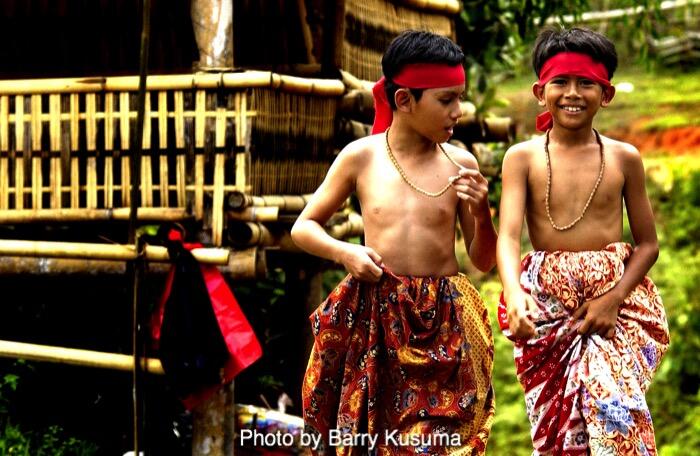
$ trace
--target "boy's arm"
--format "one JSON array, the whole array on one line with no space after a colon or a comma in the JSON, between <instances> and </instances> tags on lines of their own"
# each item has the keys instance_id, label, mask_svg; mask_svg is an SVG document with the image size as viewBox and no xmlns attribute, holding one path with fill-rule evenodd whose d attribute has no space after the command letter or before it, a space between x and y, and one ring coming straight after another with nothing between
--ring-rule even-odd
<instances>
[{"instance_id":1,"label":"boy's arm","mask_svg":"<svg viewBox=\"0 0 700 456\"><path fill-rule=\"evenodd\" d=\"M459 170L459 175L450 179L459 199L457 210L466 248L472 264L481 271L486 272L492 269L496 263L495 254L497 235L492 220L488 199L488 181L479 171L476 158L463 152L455 155L463 168Z\"/></svg>"},{"instance_id":2,"label":"boy's arm","mask_svg":"<svg viewBox=\"0 0 700 456\"><path fill-rule=\"evenodd\" d=\"M497 246L497 254L498 270L504 289L504 296L507 308L509 328L514 336L528 338L535 335L535 328L528 314L535 310L535 304L531 297L520 288L520 275L521 269L520 246L527 194L528 159L525 148L517 150L512 148L505 155L502 168L502 190L499 217L499 234Z\"/></svg>"},{"instance_id":3,"label":"boy's arm","mask_svg":"<svg viewBox=\"0 0 700 456\"><path fill-rule=\"evenodd\" d=\"M323 226L354 190L360 162L361 151L352 150L348 146L338 156L330 168L324 180L299 216L292 228L291 233L292 238L296 245L311 254L343 264L350 274L360 280L376 282L382 276L381 263L381 257L371 248L338 240L328 235Z\"/></svg>"},{"instance_id":4,"label":"boy's arm","mask_svg":"<svg viewBox=\"0 0 700 456\"><path fill-rule=\"evenodd\" d=\"M621 279L616 286L607 293L596 299L587 302L580 308L574 316L579 317L585 313L586 317L583 323L579 328L579 333L584 334L597 333L609 338L613 336L619 306L623 301L642 280L657 259L659 250L652 208L646 192L645 181L645 174L641 158L638 151L634 147L627 145L623 153L623 171L625 179L623 194L631 231L635 244L633 252L625 265L625 270Z\"/></svg>"}]
</instances>

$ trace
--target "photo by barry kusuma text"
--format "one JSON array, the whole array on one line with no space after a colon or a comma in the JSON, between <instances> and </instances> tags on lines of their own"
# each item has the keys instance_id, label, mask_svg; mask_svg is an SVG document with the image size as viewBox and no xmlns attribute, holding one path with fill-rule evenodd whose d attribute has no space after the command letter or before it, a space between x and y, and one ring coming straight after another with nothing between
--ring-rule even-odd
<instances>
[{"instance_id":1,"label":"photo by barry kusuma text","mask_svg":"<svg viewBox=\"0 0 700 456\"><path fill-rule=\"evenodd\" d=\"M383 432L379 434L361 433L348 433L338 429L330 429L327 441L329 447L362 447L371 450L378 446L413 447L457 447L461 445L462 439L460 433L402 434L396 430ZM240 429L239 442L242 447L297 447L317 449L324 446L321 434L304 432L294 433L280 431L272 432L262 432L255 429Z\"/></svg>"}]
</instances>

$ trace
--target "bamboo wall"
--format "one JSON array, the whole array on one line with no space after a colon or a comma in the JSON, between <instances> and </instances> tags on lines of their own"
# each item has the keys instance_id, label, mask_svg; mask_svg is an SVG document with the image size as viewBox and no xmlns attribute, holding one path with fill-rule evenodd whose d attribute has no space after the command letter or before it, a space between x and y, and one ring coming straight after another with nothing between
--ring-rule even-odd
<instances>
[{"instance_id":1,"label":"bamboo wall","mask_svg":"<svg viewBox=\"0 0 700 456\"><path fill-rule=\"evenodd\" d=\"M334 117L338 98L344 90L343 82L294 78L267 72L157 76L149 77L146 105L139 207L154 219L176 218L184 214L204 221L211 230L214 245L222 245L225 195L235 190L254 194L277 193L310 193L317 187L333 157ZM58 219L85 220L119 212L130 205L130 153L134 144L137 77L116 77L112 78L0 81L0 223Z\"/></svg>"},{"instance_id":2,"label":"bamboo wall","mask_svg":"<svg viewBox=\"0 0 700 456\"><path fill-rule=\"evenodd\" d=\"M359 79L375 81L381 77L381 57L393 38L406 29L414 29L425 30L453 38L455 33L453 15L458 9L453 2L445 1L441 2L417 1L392 2L385 0L345 0L344 26L345 30L342 46L342 69L349 72Z\"/></svg>"}]
</instances>

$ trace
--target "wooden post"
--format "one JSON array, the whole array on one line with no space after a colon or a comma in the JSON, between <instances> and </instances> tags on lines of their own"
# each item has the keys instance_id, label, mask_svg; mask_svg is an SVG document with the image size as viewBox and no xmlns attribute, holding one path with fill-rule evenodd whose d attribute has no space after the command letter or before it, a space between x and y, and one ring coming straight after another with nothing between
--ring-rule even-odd
<instances>
[{"instance_id":1,"label":"wooden post","mask_svg":"<svg viewBox=\"0 0 700 456\"><path fill-rule=\"evenodd\" d=\"M318 258L303 254L294 256L290 255L286 259L284 266L285 276L285 291L290 305L286 306L284 314L278 317L289 322L289 328L298 328L294 339L289 341L295 349L289 351L289 356L287 360L289 366L295 366L295 372L286 384L288 389L287 393L292 399L295 406L301 406L301 387L305 368L313 341L308 316L320 304L322 297L322 279L321 262Z\"/></svg>"},{"instance_id":2,"label":"wooden post","mask_svg":"<svg viewBox=\"0 0 700 456\"><path fill-rule=\"evenodd\" d=\"M324 39L321 67L322 74L327 75L334 75L341 68L342 46L345 27L345 0L325 2L323 31Z\"/></svg>"},{"instance_id":3,"label":"wooden post","mask_svg":"<svg viewBox=\"0 0 700 456\"><path fill-rule=\"evenodd\" d=\"M192 456L226 456L233 455L234 435L234 402L233 397L234 383L232 382L221 388L210 398L193 410Z\"/></svg>"}]
</instances>

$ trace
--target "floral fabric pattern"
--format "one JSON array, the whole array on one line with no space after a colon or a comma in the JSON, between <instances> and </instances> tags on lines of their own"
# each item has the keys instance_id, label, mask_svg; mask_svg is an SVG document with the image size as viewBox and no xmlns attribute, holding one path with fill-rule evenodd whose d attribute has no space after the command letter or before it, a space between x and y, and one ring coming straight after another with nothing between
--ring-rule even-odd
<instances>
[{"instance_id":1,"label":"floral fabric pattern","mask_svg":"<svg viewBox=\"0 0 700 456\"><path fill-rule=\"evenodd\" d=\"M538 309L534 319L537 335L528 341L514 338L508 328L506 307L502 297L499 309L499 324L504 334L513 341L517 375L525 391L526 408L532 427L533 455L657 455L651 416L645 400L645 394L669 344L668 326L661 298L653 282L647 276L620 305L614 337L609 340L598 335L580 336L576 330L583 320L573 321L570 316L580 305L609 291L619 282L624 272L625 263L633 248L627 243L614 243L599 251L571 252L532 252L524 258L520 281L522 288L533 297Z\"/></svg>"},{"instance_id":2,"label":"floral fabric pattern","mask_svg":"<svg viewBox=\"0 0 700 456\"><path fill-rule=\"evenodd\" d=\"M315 449L314 454L365 455L451 454L460 455L483 455L494 414L494 399L491 383L493 356L493 342L487 311L478 293L465 276L429 277L397 276L386 270L377 284L360 282L348 275L310 317L315 342L306 372L302 393L306 432L322 436L324 445ZM379 437L375 446L363 444L331 445L329 432L334 430L344 436L373 435ZM442 441L428 437L435 434L459 435L458 444L436 445ZM386 435L395 431L395 439L385 439ZM411 441L410 436L424 436Z\"/></svg>"}]
</instances>

